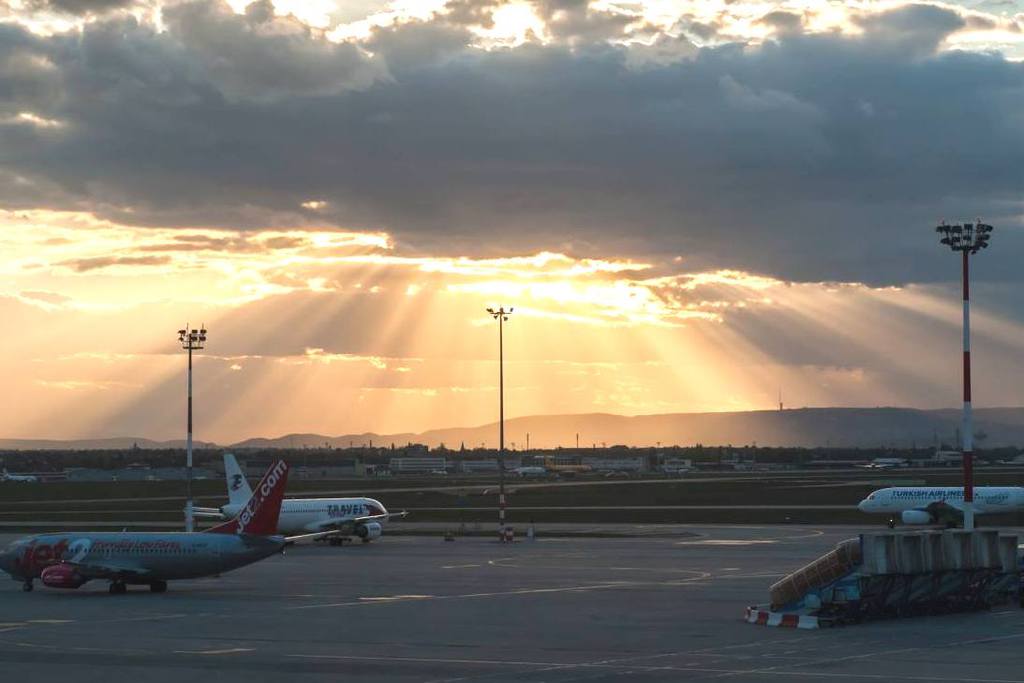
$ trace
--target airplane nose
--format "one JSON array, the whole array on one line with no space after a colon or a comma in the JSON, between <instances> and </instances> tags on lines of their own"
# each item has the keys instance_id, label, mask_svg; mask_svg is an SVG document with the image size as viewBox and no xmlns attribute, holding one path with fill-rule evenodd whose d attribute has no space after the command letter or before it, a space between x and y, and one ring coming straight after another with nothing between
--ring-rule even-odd
<instances>
[{"instance_id":1,"label":"airplane nose","mask_svg":"<svg viewBox=\"0 0 1024 683\"><path fill-rule=\"evenodd\" d=\"M867 512L868 510L868 501L869 500L865 499L858 504L858 509L863 512Z\"/></svg>"}]
</instances>

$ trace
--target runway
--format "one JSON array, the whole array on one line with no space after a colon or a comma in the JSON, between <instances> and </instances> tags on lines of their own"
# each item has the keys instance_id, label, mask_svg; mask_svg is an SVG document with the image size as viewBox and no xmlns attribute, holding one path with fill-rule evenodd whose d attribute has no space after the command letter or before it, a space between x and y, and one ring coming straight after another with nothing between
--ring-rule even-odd
<instances>
[{"instance_id":1,"label":"runway","mask_svg":"<svg viewBox=\"0 0 1024 683\"><path fill-rule=\"evenodd\" d=\"M340 547L303 547L217 579L173 583L166 595L135 588L125 596L109 596L102 581L72 592L40 588L26 595L14 581L0 581L0 667L5 680L64 681L72 671L75 681L125 680L171 682L201 676L223 681L430 681L434 682L703 681L961 681L999 683L1021 680L1019 648L1024 644L1024 611L1013 608L987 613L883 622L819 631L771 629L742 622L743 606L765 600L769 583L857 532L850 527L671 525L676 533L655 533L645 524L634 538L551 538L505 546L483 538L463 538L448 544L435 537L385 537L375 544Z\"/></svg>"}]
</instances>

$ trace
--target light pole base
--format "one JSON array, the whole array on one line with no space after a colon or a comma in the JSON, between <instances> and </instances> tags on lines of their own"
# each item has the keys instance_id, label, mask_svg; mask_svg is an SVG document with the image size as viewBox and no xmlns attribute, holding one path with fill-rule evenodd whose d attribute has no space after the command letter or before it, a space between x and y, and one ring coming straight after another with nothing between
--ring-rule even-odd
<instances>
[{"instance_id":1,"label":"light pole base","mask_svg":"<svg viewBox=\"0 0 1024 683\"><path fill-rule=\"evenodd\" d=\"M975 527L974 518L974 511L968 506L964 511L964 524L963 528L967 531L973 531Z\"/></svg>"},{"instance_id":2,"label":"light pole base","mask_svg":"<svg viewBox=\"0 0 1024 683\"><path fill-rule=\"evenodd\" d=\"M185 511L185 528L186 532L191 533L194 531L194 517L193 502L190 500L186 502Z\"/></svg>"}]
</instances>

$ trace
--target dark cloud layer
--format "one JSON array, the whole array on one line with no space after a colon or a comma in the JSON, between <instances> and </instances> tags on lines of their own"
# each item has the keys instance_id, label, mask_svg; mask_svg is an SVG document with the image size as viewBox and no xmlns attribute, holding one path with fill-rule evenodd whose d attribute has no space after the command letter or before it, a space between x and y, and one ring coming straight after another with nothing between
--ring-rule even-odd
<instances>
[{"instance_id":1,"label":"dark cloud layer","mask_svg":"<svg viewBox=\"0 0 1024 683\"><path fill-rule=\"evenodd\" d=\"M161 225L221 225L244 228L313 221L391 231L405 248L436 252L510 253L551 247L585 254L684 255L688 267L740 267L794 279L900 282L948 277L953 266L939 252L930 229L938 219L963 220L981 216L1001 227L982 273L987 277L1018 278L1024 149L1024 67L995 54L939 52L937 47L964 22L952 11L921 4L861 17L862 36L804 35L788 20L778 40L757 48L730 45L694 50L692 59L644 61L641 51L584 39L485 52L465 49L466 23L490 16L473 3L463 3L456 18L380 28L364 50L328 43L312 30L254 7L237 16L220 3L191 3L165 11L166 33L123 18L91 22L81 34L35 37L11 24L0 26L0 114L28 111L67 124L57 129L0 122L0 174L20 182L0 185L0 202L9 207L37 205L91 208L112 219ZM599 35L619 20L591 14L583 2L547 2L567 36ZM300 208L310 198L328 202L316 212Z\"/></svg>"},{"instance_id":2,"label":"dark cloud layer","mask_svg":"<svg viewBox=\"0 0 1024 683\"><path fill-rule=\"evenodd\" d=\"M28 0L28 7L37 10L50 10L75 15L99 14L113 10L125 8L135 4L137 0Z\"/></svg>"}]
</instances>

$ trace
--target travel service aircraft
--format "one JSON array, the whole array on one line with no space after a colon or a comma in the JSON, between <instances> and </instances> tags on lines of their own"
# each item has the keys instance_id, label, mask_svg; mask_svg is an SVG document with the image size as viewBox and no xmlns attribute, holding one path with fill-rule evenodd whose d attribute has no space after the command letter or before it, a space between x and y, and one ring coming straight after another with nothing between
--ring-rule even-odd
<instances>
[{"instance_id":1,"label":"travel service aircraft","mask_svg":"<svg viewBox=\"0 0 1024 683\"><path fill-rule=\"evenodd\" d=\"M382 523L393 517L404 517L406 512L390 514L379 501L371 498L318 498L302 499L284 499L278 524L278 533L305 533L331 531L338 532L326 538L333 544L340 544L346 535L356 535L365 543L381 537L383 530ZM234 456L225 453L224 460L229 502L219 508L194 508L195 515L220 519L232 519L243 509L252 494L247 480Z\"/></svg>"},{"instance_id":2,"label":"travel service aircraft","mask_svg":"<svg viewBox=\"0 0 1024 683\"><path fill-rule=\"evenodd\" d=\"M39 482L39 477L32 475L22 475L10 474L5 467L0 474L0 481L21 482Z\"/></svg>"},{"instance_id":3,"label":"travel service aircraft","mask_svg":"<svg viewBox=\"0 0 1024 683\"><path fill-rule=\"evenodd\" d=\"M15 542L6 552L0 553L0 568L15 580L22 581L24 591L32 591L34 579L39 578L46 587L76 589L91 580L108 580L111 594L125 593L129 584L149 585L152 592L165 592L168 580L191 579L216 575L248 565L282 552L285 547L299 540L315 539L335 532L286 537L275 534L289 468L284 461L277 461L267 472L257 486L256 492L236 519L199 533L91 532L68 532L39 535Z\"/></svg>"},{"instance_id":4,"label":"travel service aircraft","mask_svg":"<svg viewBox=\"0 0 1024 683\"><path fill-rule=\"evenodd\" d=\"M858 508L865 513L882 513L890 515L889 526L894 526L897 515L906 525L920 525L942 523L953 526L962 521L964 505L962 487L892 487L876 490L859 503ZM974 488L973 510L975 514L988 514L1014 512L1024 509L1024 487L1001 487L983 486Z\"/></svg>"}]
</instances>

